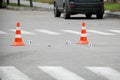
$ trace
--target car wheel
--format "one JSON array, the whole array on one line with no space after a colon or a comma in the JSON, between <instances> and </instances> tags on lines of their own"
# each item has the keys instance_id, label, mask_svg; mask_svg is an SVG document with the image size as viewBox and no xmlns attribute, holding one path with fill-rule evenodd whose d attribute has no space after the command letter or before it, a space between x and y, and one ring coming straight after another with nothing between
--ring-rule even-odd
<instances>
[{"instance_id":1,"label":"car wheel","mask_svg":"<svg viewBox=\"0 0 120 80\"><path fill-rule=\"evenodd\" d=\"M69 19L70 18L70 14L67 12L66 7L66 6L63 7L64 19Z\"/></svg>"},{"instance_id":2,"label":"car wheel","mask_svg":"<svg viewBox=\"0 0 120 80\"><path fill-rule=\"evenodd\" d=\"M103 14L96 14L98 20L99 19L103 19Z\"/></svg>"},{"instance_id":3,"label":"car wheel","mask_svg":"<svg viewBox=\"0 0 120 80\"><path fill-rule=\"evenodd\" d=\"M60 13L57 7L56 2L54 5L54 16L56 17L60 17L61 13L61 11Z\"/></svg>"},{"instance_id":4,"label":"car wheel","mask_svg":"<svg viewBox=\"0 0 120 80\"><path fill-rule=\"evenodd\" d=\"M91 18L92 14L88 13L87 15L86 13L86 18L89 18L87 19Z\"/></svg>"}]
</instances>

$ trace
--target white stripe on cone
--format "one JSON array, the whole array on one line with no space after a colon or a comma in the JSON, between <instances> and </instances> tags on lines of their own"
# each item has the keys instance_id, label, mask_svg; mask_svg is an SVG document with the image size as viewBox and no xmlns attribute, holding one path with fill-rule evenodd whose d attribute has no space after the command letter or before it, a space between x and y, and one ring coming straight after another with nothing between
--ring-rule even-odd
<instances>
[{"instance_id":1,"label":"white stripe on cone","mask_svg":"<svg viewBox=\"0 0 120 80\"><path fill-rule=\"evenodd\" d=\"M22 30L21 31L22 34L26 34L33 35L37 33L34 33ZM12 29L10 30L15 32L17 30Z\"/></svg>"},{"instance_id":2,"label":"white stripe on cone","mask_svg":"<svg viewBox=\"0 0 120 80\"><path fill-rule=\"evenodd\" d=\"M16 38L20 38L23 37L19 34L16 34L15 37Z\"/></svg>"},{"instance_id":3,"label":"white stripe on cone","mask_svg":"<svg viewBox=\"0 0 120 80\"><path fill-rule=\"evenodd\" d=\"M20 30L20 27L16 27L16 30Z\"/></svg>"},{"instance_id":4,"label":"white stripe on cone","mask_svg":"<svg viewBox=\"0 0 120 80\"><path fill-rule=\"evenodd\" d=\"M86 30L86 27L83 27L80 29L85 30Z\"/></svg>"},{"instance_id":5,"label":"white stripe on cone","mask_svg":"<svg viewBox=\"0 0 120 80\"><path fill-rule=\"evenodd\" d=\"M87 37L87 34L81 34L81 37Z\"/></svg>"}]
</instances>

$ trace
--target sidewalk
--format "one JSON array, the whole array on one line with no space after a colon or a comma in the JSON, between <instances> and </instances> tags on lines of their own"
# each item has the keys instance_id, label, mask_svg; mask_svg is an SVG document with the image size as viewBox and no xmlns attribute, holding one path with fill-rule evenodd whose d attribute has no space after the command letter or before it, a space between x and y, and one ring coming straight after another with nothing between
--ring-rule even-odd
<instances>
[{"instance_id":1,"label":"sidewalk","mask_svg":"<svg viewBox=\"0 0 120 80\"><path fill-rule=\"evenodd\" d=\"M120 11L118 12L105 11L105 14L109 17L113 18L117 18L120 19Z\"/></svg>"},{"instance_id":2,"label":"sidewalk","mask_svg":"<svg viewBox=\"0 0 120 80\"><path fill-rule=\"evenodd\" d=\"M44 10L46 10L53 11L53 5L52 4L44 3L33 2L33 6L40 8ZM115 12L105 11L105 14L110 17L113 18L119 18L120 20L120 12ZM28 5L29 7L30 3L31 2L24 0L20 0L20 3L26 5ZM17 3L17 0L10 0L10 2L15 3Z\"/></svg>"},{"instance_id":3,"label":"sidewalk","mask_svg":"<svg viewBox=\"0 0 120 80\"><path fill-rule=\"evenodd\" d=\"M53 10L53 5L47 3L43 3L33 2L33 6L36 7L45 9L49 10ZM30 1L22 0L20 0L20 4L28 5L29 6L30 5ZM17 3L17 0L10 0L10 2L15 3Z\"/></svg>"}]
</instances>

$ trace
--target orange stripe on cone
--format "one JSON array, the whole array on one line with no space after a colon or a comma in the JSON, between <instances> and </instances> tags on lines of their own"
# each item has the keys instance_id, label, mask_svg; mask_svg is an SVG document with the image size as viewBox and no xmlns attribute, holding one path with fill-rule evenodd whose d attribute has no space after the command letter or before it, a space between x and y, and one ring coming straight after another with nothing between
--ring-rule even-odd
<instances>
[{"instance_id":1,"label":"orange stripe on cone","mask_svg":"<svg viewBox=\"0 0 120 80\"><path fill-rule=\"evenodd\" d=\"M81 34L80 41L76 44L89 44L88 39L87 41L87 36L86 32L87 34L86 27L86 23L84 22L83 21L82 26Z\"/></svg>"},{"instance_id":2,"label":"orange stripe on cone","mask_svg":"<svg viewBox=\"0 0 120 80\"><path fill-rule=\"evenodd\" d=\"M20 23L18 22L16 25L17 27L15 39L12 45L13 46L25 46L25 45L22 40L20 27Z\"/></svg>"}]
</instances>

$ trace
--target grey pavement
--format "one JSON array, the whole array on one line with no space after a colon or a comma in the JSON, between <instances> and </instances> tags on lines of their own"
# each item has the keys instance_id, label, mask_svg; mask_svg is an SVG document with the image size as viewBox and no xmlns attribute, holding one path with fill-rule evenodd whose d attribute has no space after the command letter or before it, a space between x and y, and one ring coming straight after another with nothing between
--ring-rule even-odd
<instances>
[{"instance_id":1,"label":"grey pavement","mask_svg":"<svg viewBox=\"0 0 120 80\"><path fill-rule=\"evenodd\" d=\"M106 15L112 18L116 18L120 19L120 12L117 12L105 11L105 14L108 14Z\"/></svg>"},{"instance_id":2,"label":"grey pavement","mask_svg":"<svg viewBox=\"0 0 120 80\"><path fill-rule=\"evenodd\" d=\"M0 9L0 64L0 76L1 80L35 80L120 80L120 42L119 44L120 38L120 21L119 19L106 17L103 19L97 19L93 17L92 19L86 19L84 15L73 15L71 19L65 20L63 19L63 15L59 18L55 18L53 14L53 12L45 11L20 11L12 10ZM15 36L16 22L18 22L18 20L21 24L22 36L23 41L26 45L22 47L12 46L10 45L14 42ZM75 44L80 40L81 23L86 21L86 27L88 35L87 36L89 42L92 43L92 46L88 45Z\"/></svg>"}]
</instances>

